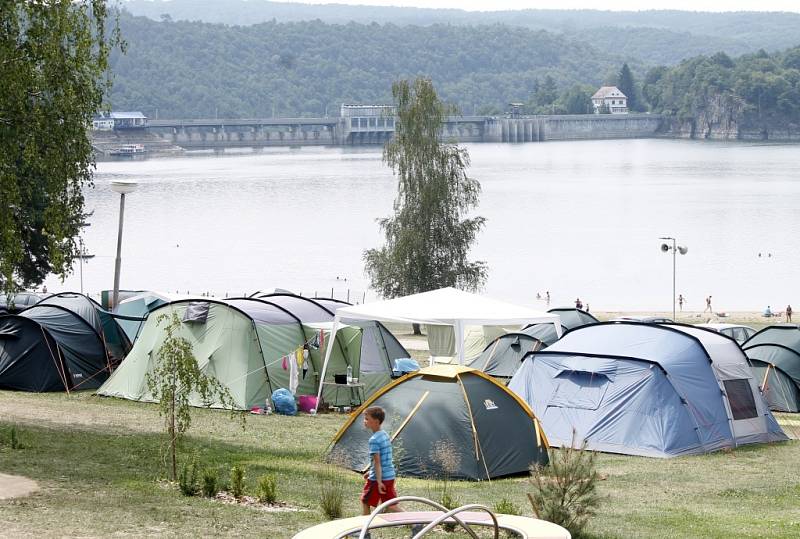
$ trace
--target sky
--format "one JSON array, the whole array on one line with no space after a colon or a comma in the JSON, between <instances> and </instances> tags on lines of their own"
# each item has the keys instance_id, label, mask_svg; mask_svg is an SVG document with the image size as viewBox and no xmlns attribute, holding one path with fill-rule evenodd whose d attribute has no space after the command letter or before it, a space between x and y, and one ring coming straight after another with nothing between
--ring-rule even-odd
<instances>
[{"instance_id":1,"label":"sky","mask_svg":"<svg viewBox=\"0 0 800 539\"><path fill-rule=\"evenodd\" d=\"M800 0L615 0L606 4L592 0L412 0L272 0L320 4L331 3L373 5L463 9L473 11L490 11L528 9L605 9L617 11L633 11L655 9L668 9L692 11L783 11L800 12Z\"/></svg>"}]
</instances>

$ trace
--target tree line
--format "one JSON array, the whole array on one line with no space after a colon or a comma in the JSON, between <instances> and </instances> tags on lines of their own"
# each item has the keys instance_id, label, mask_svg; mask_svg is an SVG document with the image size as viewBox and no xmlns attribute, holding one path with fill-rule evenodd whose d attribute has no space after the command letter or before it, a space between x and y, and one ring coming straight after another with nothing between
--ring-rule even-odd
<instances>
[{"instance_id":1,"label":"tree line","mask_svg":"<svg viewBox=\"0 0 800 539\"><path fill-rule=\"evenodd\" d=\"M123 4L131 13L159 20L162 15L168 15L175 20L189 20L236 25L252 25L270 21L287 22L320 20L327 23L346 24L350 22L424 26L434 24L457 25L461 26L502 24L552 32L592 45L596 49L614 51L629 61L636 60L651 64L673 64L690 57L722 51L735 56L760 50L777 51L800 43L800 14L783 12L706 12L666 10L620 11L594 10L549 10L536 9L472 12L462 10L360 5L287 3L262 0L173 0L166 1L128 0Z\"/></svg>"},{"instance_id":2,"label":"tree line","mask_svg":"<svg viewBox=\"0 0 800 539\"><path fill-rule=\"evenodd\" d=\"M464 114L489 114L505 112L508 103L529 101L539 81L552 80L559 92L578 84L597 86L620 68L620 58L552 33L502 25L457 27L448 25L406 26L349 23L341 26L317 21L232 26L194 22L155 21L122 13L119 26L127 43L127 54L115 53L110 60L114 83L111 101L114 110L140 110L150 117L171 118L220 118L312 116L337 115L341 103L390 103L392 81L430 75L442 101L456 105Z\"/></svg>"}]
</instances>

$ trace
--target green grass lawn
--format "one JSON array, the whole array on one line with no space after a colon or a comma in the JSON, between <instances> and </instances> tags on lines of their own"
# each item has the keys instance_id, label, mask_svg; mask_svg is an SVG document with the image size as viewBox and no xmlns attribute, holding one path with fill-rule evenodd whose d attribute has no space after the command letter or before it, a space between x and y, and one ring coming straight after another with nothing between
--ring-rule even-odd
<instances>
[{"instance_id":1,"label":"green grass lawn","mask_svg":"<svg viewBox=\"0 0 800 539\"><path fill-rule=\"evenodd\" d=\"M0 502L0 537L246 536L284 538L325 519L318 507L320 479L330 468L320 459L331 438L346 417L337 414L315 417L249 416L245 431L225 411L197 410L183 451L194 454L203 465L217 467L224 478L234 463L246 468L248 489L253 492L257 477L268 472L277 475L279 499L300 510L288 512L270 512L203 499L184 497L167 482L161 419L152 405L95 397L88 394L33 394L0 391L0 472L28 476L38 481L42 489L30 497ZM589 528L595 537L697 538L702 537L800 537L800 477L797 473L800 443L796 441L768 446L753 446L704 456L662 460L599 454L598 468L605 477L599 488L606 500ZM460 501L493 505L505 496L530 515L525 496L527 483L524 477L478 483L456 482L453 488ZM361 479L356 473L343 472L346 479L346 516L358 514ZM434 495L438 485L427 480L399 479L399 494ZM13 450L6 443L11 425L16 425L25 448ZM789 430L798 431L797 420L784 415ZM457 537L443 532L436 537Z\"/></svg>"}]
</instances>

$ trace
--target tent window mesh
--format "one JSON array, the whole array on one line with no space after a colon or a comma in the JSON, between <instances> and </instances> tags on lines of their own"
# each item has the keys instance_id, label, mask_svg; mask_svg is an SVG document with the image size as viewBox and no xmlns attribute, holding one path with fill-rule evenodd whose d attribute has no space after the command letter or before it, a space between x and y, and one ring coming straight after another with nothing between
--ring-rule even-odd
<instances>
[{"instance_id":1,"label":"tent window mesh","mask_svg":"<svg viewBox=\"0 0 800 539\"><path fill-rule=\"evenodd\" d=\"M755 401L749 380L745 379L736 379L734 380L725 380L723 382L734 420L748 419L758 417Z\"/></svg>"},{"instance_id":2,"label":"tent window mesh","mask_svg":"<svg viewBox=\"0 0 800 539\"><path fill-rule=\"evenodd\" d=\"M547 406L592 410L598 410L608 388L609 380L604 374L577 371L563 371L556 376L556 387Z\"/></svg>"}]
</instances>

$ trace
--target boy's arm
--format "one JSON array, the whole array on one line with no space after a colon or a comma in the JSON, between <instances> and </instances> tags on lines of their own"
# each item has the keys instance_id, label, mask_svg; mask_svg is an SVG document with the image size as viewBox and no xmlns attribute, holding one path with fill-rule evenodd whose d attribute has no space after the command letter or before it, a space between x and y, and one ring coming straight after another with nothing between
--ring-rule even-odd
<instances>
[{"instance_id":1,"label":"boy's arm","mask_svg":"<svg viewBox=\"0 0 800 539\"><path fill-rule=\"evenodd\" d=\"M384 494L386 489L382 481L382 471L379 453L372 453L372 462L373 468L375 475L375 480L378 486L379 493Z\"/></svg>"}]
</instances>

